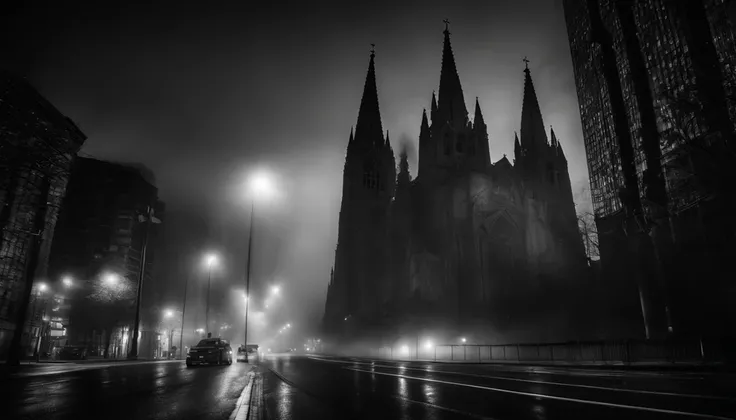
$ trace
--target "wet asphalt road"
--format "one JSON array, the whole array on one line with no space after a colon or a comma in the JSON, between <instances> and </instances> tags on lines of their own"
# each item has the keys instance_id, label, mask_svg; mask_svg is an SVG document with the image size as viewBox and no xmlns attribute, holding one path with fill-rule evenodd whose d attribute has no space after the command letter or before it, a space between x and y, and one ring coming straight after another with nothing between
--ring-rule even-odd
<instances>
[{"instance_id":1,"label":"wet asphalt road","mask_svg":"<svg viewBox=\"0 0 736 420\"><path fill-rule=\"evenodd\" d=\"M274 355L264 358L257 367L261 374L263 397L260 413L267 419L613 419L703 419L736 418L736 374L629 372L590 369L534 368L518 366L442 364L373 361L339 358ZM59 365L24 370L17 374L0 378L0 393L3 404L1 419L229 419L246 384L246 373L251 367L245 364L187 369L182 362L111 364L104 366Z\"/></svg>"},{"instance_id":2,"label":"wet asphalt road","mask_svg":"<svg viewBox=\"0 0 736 420\"><path fill-rule=\"evenodd\" d=\"M260 363L264 378L265 413L269 419L470 419L703 419L736 418L736 374L700 374L612 371L589 369L538 368L498 365L457 365L377 361L320 357L270 356Z\"/></svg>"},{"instance_id":3,"label":"wet asphalt road","mask_svg":"<svg viewBox=\"0 0 736 420\"><path fill-rule=\"evenodd\" d=\"M127 365L123 363L111 364L106 366L65 364L32 369L25 369L14 375L0 377L0 392L2 403L1 419L106 419L228 419L246 383L246 372L251 366L235 363L230 366L207 366L187 369L182 361Z\"/></svg>"}]
</instances>

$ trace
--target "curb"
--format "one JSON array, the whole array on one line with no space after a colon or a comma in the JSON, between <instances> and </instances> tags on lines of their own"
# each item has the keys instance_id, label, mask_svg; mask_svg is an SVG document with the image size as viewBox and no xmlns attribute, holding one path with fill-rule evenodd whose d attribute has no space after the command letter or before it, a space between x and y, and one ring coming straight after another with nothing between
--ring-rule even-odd
<instances>
[{"instance_id":1,"label":"curb","mask_svg":"<svg viewBox=\"0 0 736 420\"><path fill-rule=\"evenodd\" d=\"M252 417L251 413L253 405L253 401L254 388L258 388L256 384L257 380L257 376L253 365L247 374L248 381L236 403L236 405L229 417L229 420L246 420Z\"/></svg>"}]
</instances>

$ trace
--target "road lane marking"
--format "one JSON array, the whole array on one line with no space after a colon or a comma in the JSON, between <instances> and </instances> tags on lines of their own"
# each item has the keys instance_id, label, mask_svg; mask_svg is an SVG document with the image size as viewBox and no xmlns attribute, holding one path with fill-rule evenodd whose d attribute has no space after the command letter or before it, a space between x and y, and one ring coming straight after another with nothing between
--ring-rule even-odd
<instances>
[{"instance_id":1,"label":"road lane marking","mask_svg":"<svg viewBox=\"0 0 736 420\"><path fill-rule=\"evenodd\" d=\"M444 374L493 379L540 384L602 390L606 391L625 392L641 394L702 399L706 399L728 401L736 401L736 398L710 395L688 394L670 392L641 390L600 386L580 384L576 384L538 380L504 377L492 375L485 375L461 372L440 370L432 370L424 368L406 367L402 366L382 365L373 363L353 361L335 361L326 359L312 358L321 361L350 364L359 364L391 369L398 369L420 371L429 373Z\"/></svg>"},{"instance_id":2,"label":"road lane marking","mask_svg":"<svg viewBox=\"0 0 736 420\"><path fill-rule=\"evenodd\" d=\"M236 403L235 408L229 417L229 420L246 420L248 415L248 414L255 375L252 371L249 371L247 375L248 377L248 382Z\"/></svg>"},{"instance_id":3,"label":"road lane marking","mask_svg":"<svg viewBox=\"0 0 736 420\"><path fill-rule=\"evenodd\" d=\"M371 371L361 369L345 367L344 369L366 373L382 375L422 381L472 388L531 397L556 400L586 404L650 412L704 418L718 420L732 420L732 419L712 415L646 407L621 404L609 403L600 401L580 399L542 394L489 387L485 386L433 379L409 376L405 375Z\"/></svg>"},{"instance_id":4,"label":"road lane marking","mask_svg":"<svg viewBox=\"0 0 736 420\"><path fill-rule=\"evenodd\" d=\"M443 411L451 412L455 414L459 414L468 417L475 418L481 420L497 420L496 418L488 417L464 411L438 405L426 402L419 401L407 398L400 396L393 396L393 398L408 402L425 406Z\"/></svg>"}]
</instances>

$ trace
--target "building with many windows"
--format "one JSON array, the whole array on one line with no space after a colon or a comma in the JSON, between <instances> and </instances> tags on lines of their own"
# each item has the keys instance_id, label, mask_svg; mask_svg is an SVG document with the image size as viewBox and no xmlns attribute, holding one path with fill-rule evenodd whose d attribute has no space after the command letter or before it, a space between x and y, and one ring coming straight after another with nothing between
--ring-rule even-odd
<instances>
[{"instance_id":1,"label":"building with many windows","mask_svg":"<svg viewBox=\"0 0 736 420\"><path fill-rule=\"evenodd\" d=\"M71 164L86 138L76 125L50 103L25 79L6 72L0 72L0 359L6 358L19 314L25 308L29 311L21 342L23 355L33 354L43 325L43 292L39 286L47 277L47 264L58 214L67 186ZM31 290L30 278L36 286Z\"/></svg>"},{"instance_id":2,"label":"building with many windows","mask_svg":"<svg viewBox=\"0 0 736 420\"><path fill-rule=\"evenodd\" d=\"M668 333L702 334L723 331L735 314L726 308L725 296L732 296L733 290L721 278L732 269L723 265L735 231L732 220L733 196L734 131L736 111L734 92L736 52L727 1L718 0L565 0L564 6L590 176L591 194L599 232L602 263L618 299L642 315L649 336Z\"/></svg>"}]
</instances>

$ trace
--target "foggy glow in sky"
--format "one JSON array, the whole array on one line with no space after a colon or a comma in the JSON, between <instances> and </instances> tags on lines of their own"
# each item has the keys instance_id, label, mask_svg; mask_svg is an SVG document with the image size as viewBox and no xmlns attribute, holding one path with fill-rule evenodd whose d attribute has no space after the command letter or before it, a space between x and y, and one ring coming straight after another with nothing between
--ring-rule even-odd
<instances>
[{"instance_id":1,"label":"foggy glow in sky","mask_svg":"<svg viewBox=\"0 0 736 420\"><path fill-rule=\"evenodd\" d=\"M152 5L143 9L125 4L112 15L96 4L54 4L35 11L33 4L0 22L11 33L28 34L21 40L3 39L4 57L17 61L41 93L79 125L88 138L82 153L106 160L139 162L152 169L170 221L174 212L186 213L177 228L169 221L167 233L171 241L191 243L200 257L210 244L221 252L222 287L243 286L250 201L243 184L253 172L266 167L281 198L277 203L256 203L251 293L261 297L274 277L289 279L282 284L290 304L279 305L286 318L318 321L324 308L325 293L334 256L345 153L350 129L356 123L371 43L375 43L378 92L384 129L390 130L395 149L406 143L415 151L423 108L429 108L432 91L439 87L444 19L448 17L456 62L470 113L477 95L488 128L492 161L513 155L514 132L519 130L523 89L523 58L527 55L547 130L552 124L568 158L573 189L580 211L591 206L579 193L587 184L587 169L566 29L560 0L538 0L443 2L339 2L334 0L314 3L214 5L199 4ZM196 254L185 268L164 270L162 282L174 296L183 292L184 276L195 270ZM416 176L416 153L410 153L410 172ZM196 231L191 228L196 221L203 227Z\"/></svg>"}]
</instances>

